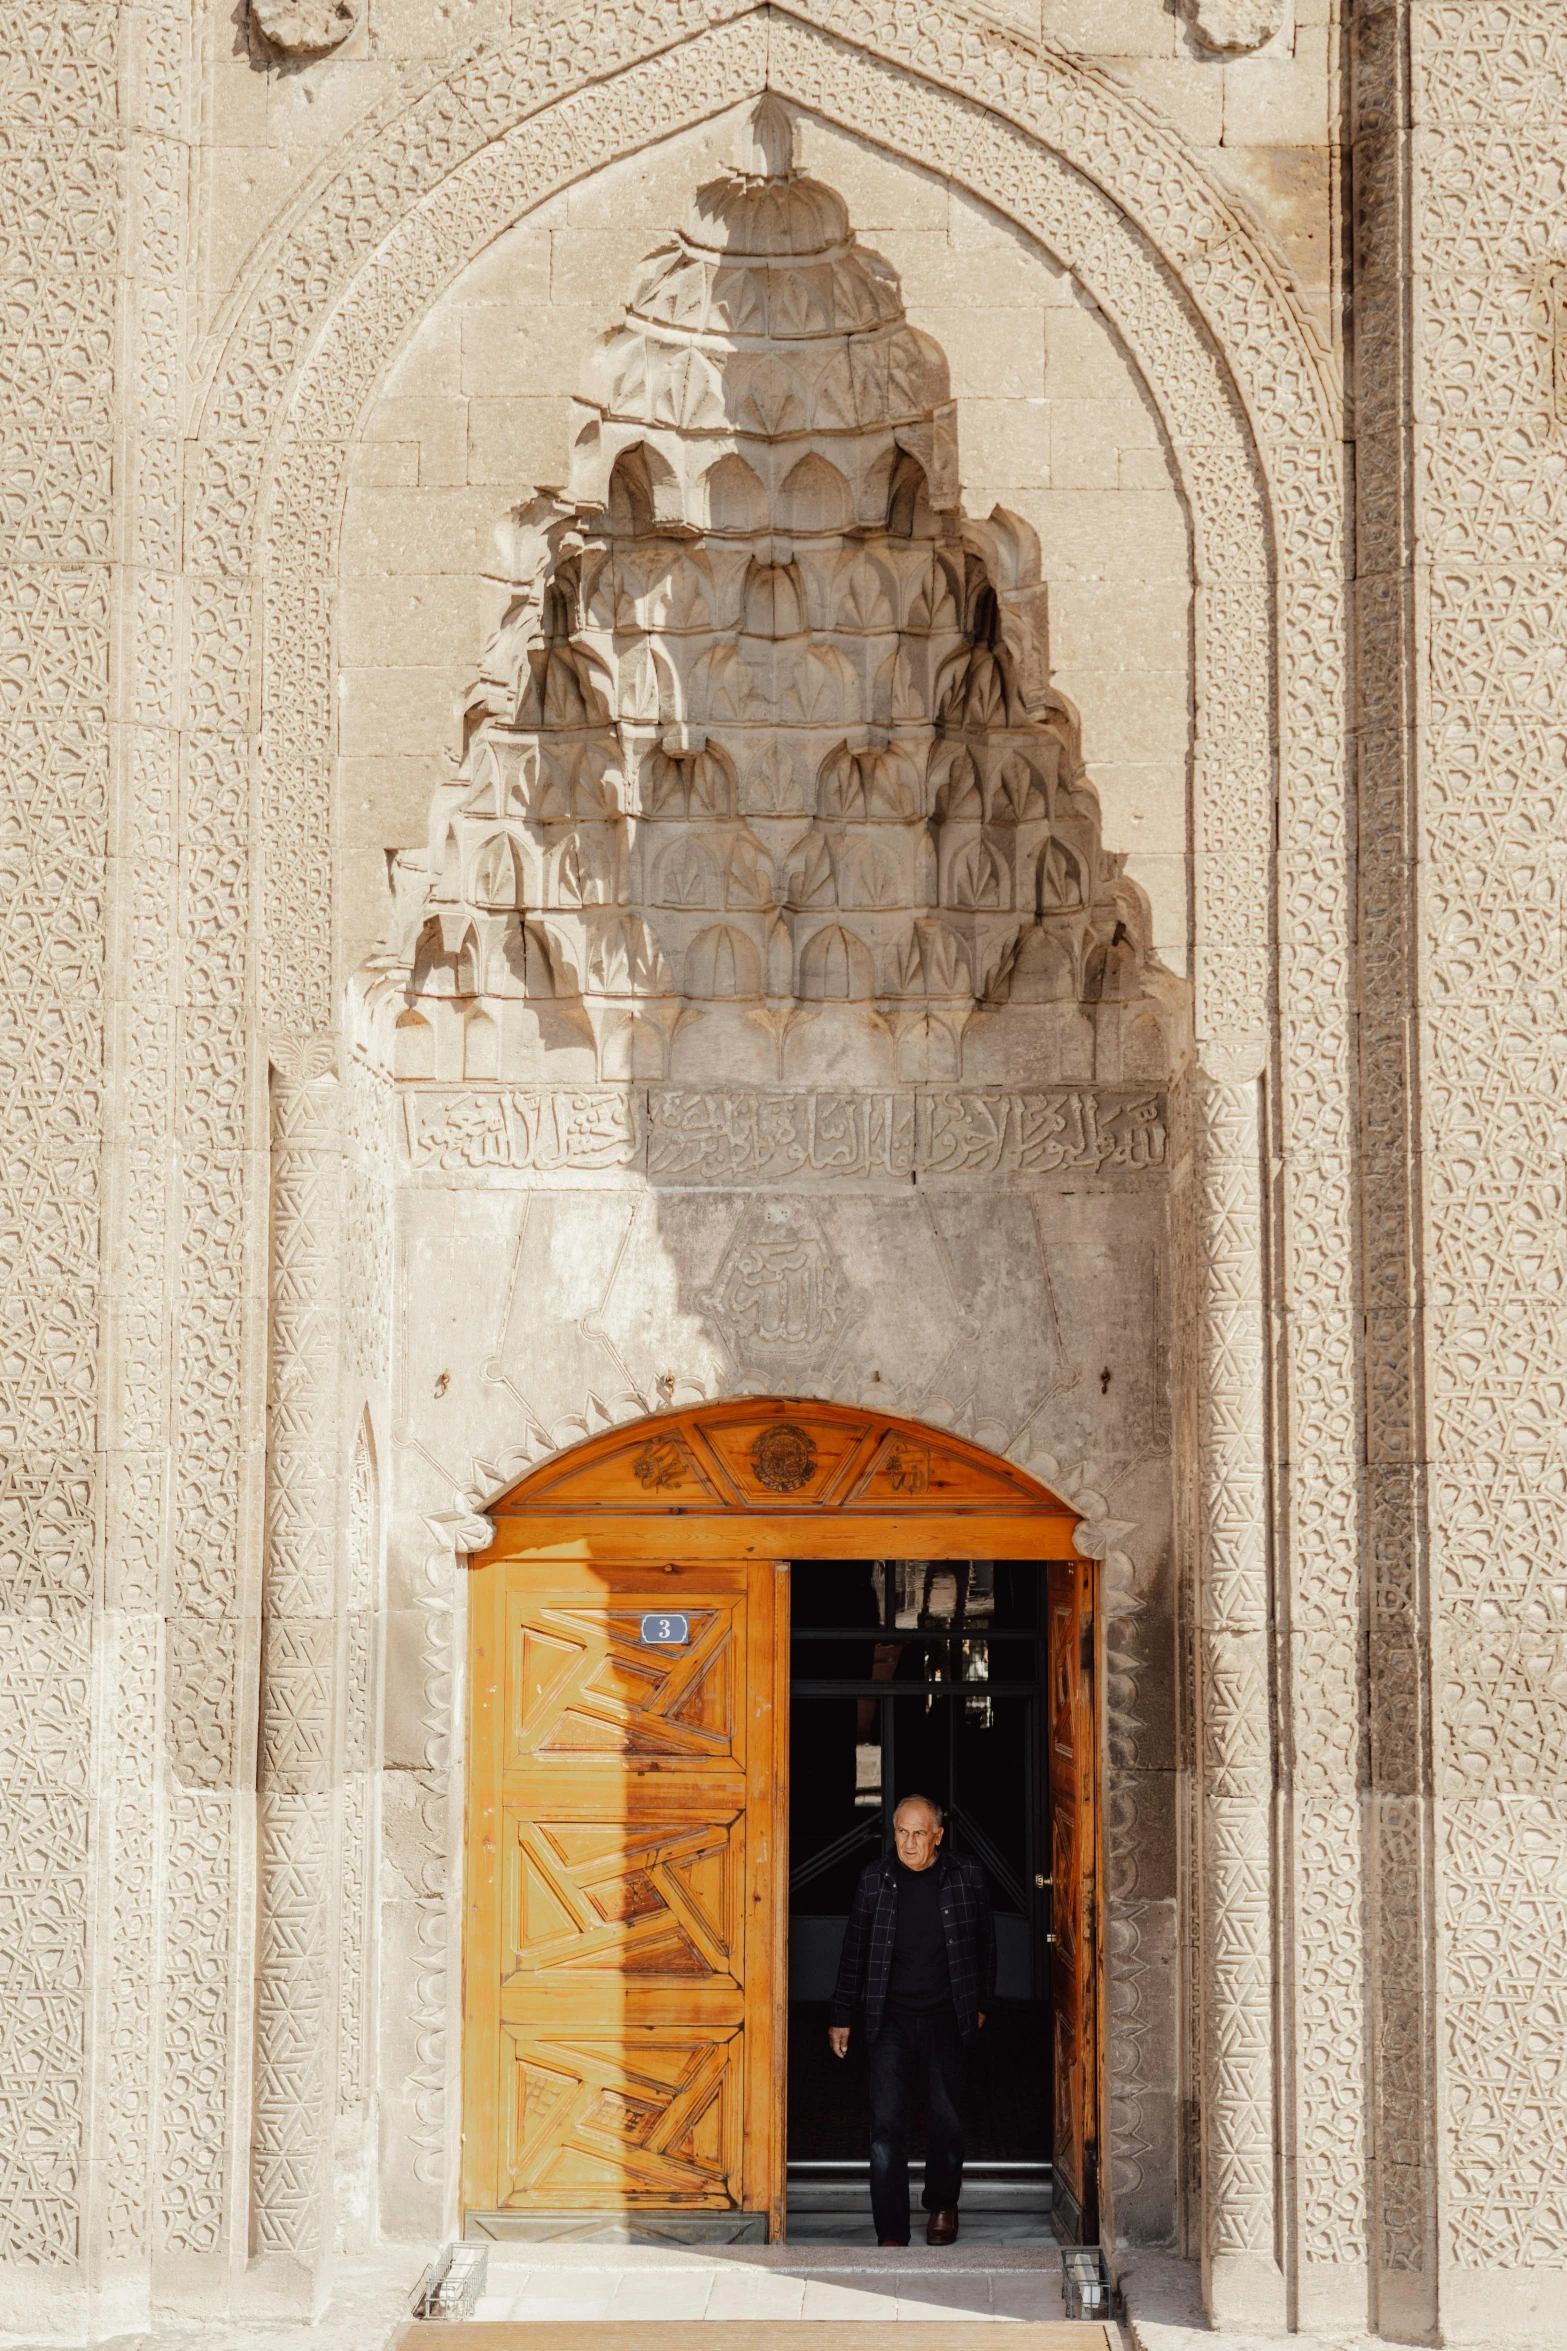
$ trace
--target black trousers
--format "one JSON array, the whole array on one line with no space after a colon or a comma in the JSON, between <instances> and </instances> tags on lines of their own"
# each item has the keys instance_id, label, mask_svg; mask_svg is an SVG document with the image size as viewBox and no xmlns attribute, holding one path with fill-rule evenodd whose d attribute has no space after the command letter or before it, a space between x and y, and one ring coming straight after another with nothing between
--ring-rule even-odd
<instances>
[{"instance_id":1,"label":"black trousers","mask_svg":"<svg viewBox=\"0 0 1567 2351\"><path fill-rule=\"evenodd\" d=\"M910 2210L907 2152L911 2117L923 2083L926 2109L926 2155L923 2206L928 2211L955 2209L960 2198L963 2157L963 2112L967 2093L968 2056L950 2003L934 2011L887 2010L870 2054L871 2127L870 2176L873 2219L878 2242L909 2242Z\"/></svg>"}]
</instances>

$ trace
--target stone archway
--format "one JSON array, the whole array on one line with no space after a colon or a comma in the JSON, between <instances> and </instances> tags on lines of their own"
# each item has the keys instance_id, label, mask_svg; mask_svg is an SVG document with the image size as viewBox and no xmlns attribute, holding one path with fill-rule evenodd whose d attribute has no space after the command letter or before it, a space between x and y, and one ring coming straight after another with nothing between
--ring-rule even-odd
<instances>
[{"instance_id":1,"label":"stone archway","mask_svg":"<svg viewBox=\"0 0 1567 2351\"><path fill-rule=\"evenodd\" d=\"M216 904L244 825L234 763L244 760L252 692L244 667L252 593L264 583L266 685L261 760L266 912L261 943L264 1025L274 1037L331 1030L331 877L324 809L330 724L329 537L338 481L366 389L431 289L535 192L768 84L958 174L1046 243L1096 291L1142 366L1168 425L1194 516L1200 604L1196 775L1198 1102L1203 1177L1190 1282L1203 1301L1192 1381L1202 1587L1195 1718L1206 1724L1208 2242L1217 2304L1274 2292L1273 1917L1266 1653L1268 1612L1259 1081L1275 1049L1271 933L1309 919L1316 938L1348 936L1335 677L1341 638L1334 448L1319 364L1275 264L1173 136L1097 70L954 18L936 36L914 11L889 4L845 41L830 10L692 16L686 41L597 18L531 35L505 60L483 59L371 133L358 160L279 243L238 310L208 401L195 525L189 715L194 741L192 906ZM1324 1264L1350 1265L1350 1197L1331 1150L1346 1098L1342 964L1319 954L1300 963L1279 1034L1284 1152L1315 1151L1297 1195ZM1321 1479L1297 1469L1298 1544L1331 1589L1354 1592L1358 1537L1341 1470L1353 1454L1347 1312L1296 1334L1284 1404L1320 1428ZM1343 1758L1331 1743L1320 1759L1326 1798L1296 1866L1297 1901L1344 1920L1336 1889L1359 1875ZM1342 2167L1344 2115L1359 2111L1358 2057L1326 2026L1310 2074L1327 2086L1303 2125ZM204 1312L241 1278L239 1238L201 1263ZM1284 854L1274 895L1272 744L1280 726ZM220 1902L230 1862L192 1849L189 1868ZM1359 1955L1334 1937L1334 1982L1351 1992ZM191 1072L193 1112L211 1097L203 1066Z\"/></svg>"}]
</instances>

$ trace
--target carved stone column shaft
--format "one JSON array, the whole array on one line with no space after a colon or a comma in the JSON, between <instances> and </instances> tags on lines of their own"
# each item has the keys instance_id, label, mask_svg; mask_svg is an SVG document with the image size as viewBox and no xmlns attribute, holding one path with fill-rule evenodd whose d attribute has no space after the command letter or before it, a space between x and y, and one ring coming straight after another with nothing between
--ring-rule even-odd
<instances>
[{"instance_id":1,"label":"carved stone column shaft","mask_svg":"<svg viewBox=\"0 0 1567 2351\"><path fill-rule=\"evenodd\" d=\"M305 1053L271 1076L270 1358L259 1784L259 1894L256 2064L251 2176L253 2254L292 2256L306 2293L323 2238L333 2094L332 1938L336 1483L340 1190L338 1083L324 1056Z\"/></svg>"},{"instance_id":2,"label":"carved stone column shaft","mask_svg":"<svg viewBox=\"0 0 1567 2351\"><path fill-rule=\"evenodd\" d=\"M1275 2026L1272 1870L1272 1737L1268 1660L1269 1584L1262 1267L1262 1178L1256 1081L1199 1076L1195 1090L1200 1206L1199 1454L1201 1463L1199 1581L1196 1613L1203 2031L1204 2266L1215 2323L1280 2323L1285 2312L1276 2238Z\"/></svg>"},{"instance_id":3,"label":"carved stone column shaft","mask_svg":"<svg viewBox=\"0 0 1567 2351\"><path fill-rule=\"evenodd\" d=\"M1411 173L1409 11L1399 0L1356 10L1353 48L1357 730L1361 1139L1364 1231L1367 1494L1366 1605L1371 1790L1369 1804L1373 2324L1393 2339L1436 2340L1437 2280L1430 1645L1420 1177L1416 880L1423 848L1416 801L1417 520L1412 431L1414 347L1409 297Z\"/></svg>"}]
</instances>

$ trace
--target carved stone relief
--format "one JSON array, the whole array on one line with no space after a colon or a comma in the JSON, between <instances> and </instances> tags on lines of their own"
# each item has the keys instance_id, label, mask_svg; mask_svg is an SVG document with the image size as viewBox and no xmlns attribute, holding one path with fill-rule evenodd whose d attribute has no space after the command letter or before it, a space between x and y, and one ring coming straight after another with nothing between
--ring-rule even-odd
<instances>
[{"instance_id":1,"label":"carved stone relief","mask_svg":"<svg viewBox=\"0 0 1567 2351\"><path fill-rule=\"evenodd\" d=\"M90 1933L104 1823L95 1809L92 1684L98 1529L103 1500L98 1416L109 1385L101 1358L106 918L113 778L111 656L117 622L112 460L126 346L118 340L127 188L116 155L120 58L97 22L55 30L52 11L24 12L7 27L0 230L8 277L0 584L5 649L0 690L1 1049L7 1141L0 1191L6 1264L0 1375L0 1686L0 1881L9 1922L0 1969L0 2251L11 2279L37 2273L74 2286L88 2239L91 2098L86 2068ZM115 1925L144 1958L146 1789L132 1785L115 1825L127 1848L127 1883ZM116 2012L131 2072L144 2062L145 1975ZM120 2157L137 2142L144 2071L109 2124ZM63 201L55 175L63 153L84 158ZM133 1639L125 1667L134 1688L146 1657ZM29 2323L18 2293L12 2324Z\"/></svg>"},{"instance_id":2,"label":"carved stone relief","mask_svg":"<svg viewBox=\"0 0 1567 2351\"><path fill-rule=\"evenodd\" d=\"M1199 40L1210 50L1227 55L1246 55L1265 45L1279 32L1285 16L1285 0L1182 0L1182 13L1189 19Z\"/></svg>"},{"instance_id":3,"label":"carved stone relief","mask_svg":"<svg viewBox=\"0 0 1567 2351\"><path fill-rule=\"evenodd\" d=\"M342 1673L343 1699L340 1903L337 1966L338 2027L337 2102L340 2113L355 2114L364 2102L367 2080L365 2041L371 1952L368 1940L374 1884L375 1778L377 1765L378 1491L370 1430L366 1421L356 1432L350 1464Z\"/></svg>"},{"instance_id":4,"label":"carved stone relief","mask_svg":"<svg viewBox=\"0 0 1567 2351\"><path fill-rule=\"evenodd\" d=\"M1164 1169L1169 1155L1165 1096L1140 1089L1077 1088L1021 1093L946 1090L714 1091L669 1087L406 1088L400 1104L399 1135L408 1168L415 1173L554 1176L565 1171L622 1172L668 1182L723 1182L755 1176L779 1180L1057 1173L1137 1173Z\"/></svg>"},{"instance_id":5,"label":"carved stone relief","mask_svg":"<svg viewBox=\"0 0 1567 2351\"><path fill-rule=\"evenodd\" d=\"M326 54L340 46L357 27L363 14L358 0L250 0L251 19L265 43L283 55L308 57Z\"/></svg>"},{"instance_id":6,"label":"carved stone relief","mask_svg":"<svg viewBox=\"0 0 1567 2351\"><path fill-rule=\"evenodd\" d=\"M19 311L4 514L7 1177L15 1270L0 1407L6 1442L3 1637L18 1734L8 1744L0 1854L8 1894L49 1915L49 1948L7 1960L7 2180L0 2238L18 2276L160 2261L160 2292L244 2260L247 2150L234 2145L236 2053L251 2046L247 1764L261 1714L253 1681L261 1497L255 1006L269 1025L323 1034L334 1020L330 516L367 390L436 288L540 196L768 84L999 205L1092 286L1159 401L1188 501L1199 588L1193 917L1202 1189L1190 1246L1177 1234L1193 1392L1185 1621L1196 1841L1189 2086L1207 2154L1214 2298L1249 2319L1272 2307L1274 2246L1294 2264L1298 2315L1352 2316L1345 2301L1368 2260L1377 2316L1407 2332L1506 2323L1560 2256L1564 2184L1540 2048L1555 2045L1564 1810L1554 1711L1563 1544L1551 1449L1558 1418L1561 28L1540 0L1363 12L1355 25L1363 854L1352 876L1344 831L1343 492L1324 358L1266 238L1118 70L913 0L762 14L734 0L523 19L455 64L401 58L241 271L210 282L185 216L213 88L203 87L189 11L22 7L8 49L5 196ZM514 568L522 629L602 701L593 726L524 725L527 655L477 708L471 759L632 729L616 808L518 821L538 903L496 904L482 841L511 820L459 809L459 891L477 945L520 915L521 982L418 987L396 1122L384 1074L361 1064L348 1108L356 1278L345 1334L355 1379L385 1379L392 1280L387 1136L407 1155L408 1187L528 1178L528 1215L551 1214L547 1183L657 1175L685 1188L786 1179L800 1202L782 1318L718 1281L735 1329L822 1332L843 1202L862 1181L921 1191L942 1126L959 1174L1185 1183L1169 1059L978 1070L988 1023L1031 1017L1006 927L1105 940L1116 877L1072 879L1022 820L996 819L988 729L959 725L978 815L921 773L916 816L869 812L911 719L879 714L868 648L940 647L810 603L830 532L720 530L648 470L622 531L588 452L527 565ZM431 1631L409 1880L421 1954L410 2070L420 2162L436 2209L447 2127L440 1857L448 1846L449 1626ZM695 662L720 648L773 666L783 594L837 717L797 806L749 795L748 719L693 706ZM927 552L953 565L951 649L1019 672L1002 555L943 498L934 393L894 422L929 427ZM581 567L662 551L664 587L742 543L772 598L766 628L746 628L746 596L711 607L700 647L673 606L628 628L592 620ZM263 2204L296 2244L296 2180L272 2134L310 2081L274 2014L256 2152ZM303 1767L323 1664L292 1632L271 1653L266 1742L280 1780ZM1192 44L1270 75L1289 44L1263 0L1189 0ZM255 1L258 36L282 55L324 54L356 12ZM601 388L601 455L622 425L646 452L691 434ZM1076 757L1073 727L1024 698L1008 749ZM847 1020L880 1060L874 1085L811 1065ZM1121 1053L1143 996L1089 998L1098 1051ZM1142 2163L1135 2047L1118 2077L1118 2161ZM648 1410L684 1363L642 1362L606 1408ZM571 1086L550 1088L528 1058L535 1030L576 1040ZM853 548L899 595L915 532ZM636 704L629 670L671 648L669 709ZM1281 1640L1256 1645L1258 1560L1272 1560ZM1147 1968L1131 1910L1117 1964L1135 2015ZM531 1444L606 1406L586 1375ZM826 750L867 815L821 800ZM1277 1689L1279 1790L1255 1737ZM270 1846L267 1898L290 1921L291 1878ZM1278 1793L1282 1886L1258 1823ZM766 128L746 178L780 178Z\"/></svg>"},{"instance_id":7,"label":"carved stone relief","mask_svg":"<svg viewBox=\"0 0 1567 2351\"><path fill-rule=\"evenodd\" d=\"M793 1390L802 1366L814 1373L830 1364L842 1339L865 1312L865 1300L849 1277L843 1261L807 1208L770 1200L741 1215L704 1303L738 1366L783 1394Z\"/></svg>"},{"instance_id":8,"label":"carved stone relief","mask_svg":"<svg viewBox=\"0 0 1567 2351\"><path fill-rule=\"evenodd\" d=\"M1074 1425L1052 1396L1085 1384L1043 1299L1083 1220L1061 1200L1009 1219L989 1189L999 1177L1163 1178L1167 1164L1165 1074L1183 1033L1181 992L1148 956L1144 910L1102 848L1070 716L1049 692L1044 594L1026 527L997 513L983 530L934 510L922 454L951 497L957 458L940 358L905 326L892 273L857 248L838 197L794 168L788 111L765 101L738 171L701 189L682 239L645 269L622 328L606 336L569 493L514 514L507 614L471 697L464 769L436 791L427 846L396 861L393 938L356 987L354 1040L399 1086L399 1136L442 1273L411 1236L400 1289L412 1360L393 1429L421 1447L424 1394L475 1451L463 1512L512 1472L518 1421L502 1422L504 1472L487 1442L499 1389L547 1451L558 1401L594 1381L582 1421L696 1392L873 1393L1023 1452ZM1174 2142L1170 2090L1144 2079L1160 2026L1167 1912L1145 1902L1123 1948L1119 2179L1131 2227L1168 2209L1167 2177L1145 2183L1137 2155ZM484 1259L511 1266L515 1307L496 1334L485 1384L427 1355ZM455 1189L510 1177L548 1191L513 1237L480 1226L453 1266ZM1029 1338L970 1307L986 1244L1028 1302ZM1147 1413L1144 1470L1103 1457L1159 1523L1163 1446L1158 1409ZM958 1084L982 1023L983 1067L1099 1078L1025 1090ZM916 1263L926 1270L933 1312L890 1316L870 1284ZM962 1216L909 1194L872 1209L861 1186L972 1184ZM757 1476L785 1493L805 1474L783 1428ZM652 943L612 970L595 944L606 922ZM447 1523L410 1458L402 1506ZM1160 1779L1143 1790L1142 1836L1158 1838ZM1136 1748L1135 1710L1116 1685L1120 1748ZM569 1188L583 1174L617 1188L594 1209ZM834 1194L826 1214L792 1189L802 1177ZM1123 1282L1141 1254L1128 1246L1100 1279ZM704 1087L738 1063L763 1084ZM764 1082L835 1070L838 1088ZM647 1185L711 1199L640 1200Z\"/></svg>"}]
</instances>

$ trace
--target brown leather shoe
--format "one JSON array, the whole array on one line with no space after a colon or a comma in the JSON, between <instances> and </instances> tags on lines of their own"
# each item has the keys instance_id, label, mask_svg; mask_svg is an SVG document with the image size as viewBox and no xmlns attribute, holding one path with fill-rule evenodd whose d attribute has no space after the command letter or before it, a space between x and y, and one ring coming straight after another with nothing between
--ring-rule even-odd
<instances>
[{"instance_id":1,"label":"brown leather shoe","mask_svg":"<svg viewBox=\"0 0 1567 2351\"><path fill-rule=\"evenodd\" d=\"M956 2242L959 2232L959 2216L955 2208L930 2212L927 2224L926 2237L928 2244L934 2246L950 2245Z\"/></svg>"}]
</instances>

